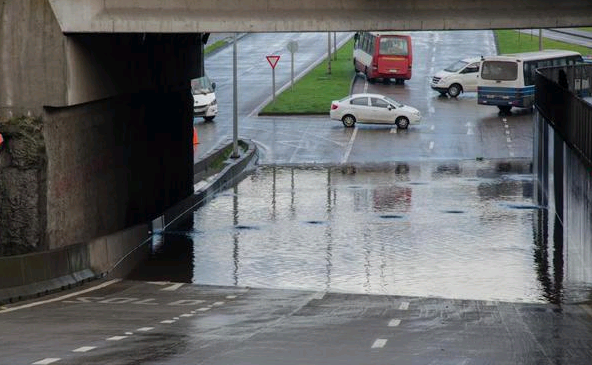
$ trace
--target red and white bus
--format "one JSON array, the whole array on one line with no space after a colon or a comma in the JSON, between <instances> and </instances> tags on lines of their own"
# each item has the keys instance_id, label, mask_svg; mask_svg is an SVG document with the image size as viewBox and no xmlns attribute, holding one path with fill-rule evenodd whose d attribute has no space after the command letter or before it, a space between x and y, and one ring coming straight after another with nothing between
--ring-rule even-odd
<instances>
[{"instance_id":1,"label":"red and white bus","mask_svg":"<svg viewBox=\"0 0 592 365\"><path fill-rule=\"evenodd\" d=\"M390 81L390 79L396 79L396 83L402 83L406 80L410 80L412 73L412 49L411 36L396 32L357 32L354 37L354 42L353 61L356 72L363 72L369 81L373 82L378 78L382 78L385 83Z\"/></svg>"}]
</instances>

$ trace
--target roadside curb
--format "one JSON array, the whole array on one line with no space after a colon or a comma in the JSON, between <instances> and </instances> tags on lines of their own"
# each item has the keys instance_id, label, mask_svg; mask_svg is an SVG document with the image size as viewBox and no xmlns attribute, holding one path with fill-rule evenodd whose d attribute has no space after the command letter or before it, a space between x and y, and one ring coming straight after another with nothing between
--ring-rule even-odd
<instances>
[{"instance_id":1,"label":"roadside curb","mask_svg":"<svg viewBox=\"0 0 592 365\"><path fill-rule=\"evenodd\" d=\"M106 236L96 238L88 242L75 244L53 250L13 256L0 257L0 300L0 305L38 297L76 286L96 279L128 274L127 268L132 267L149 252L153 233L173 225L196 208L208 202L219 192L237 182L253 169L258 157L256 144L249 140L239 140L240 144L244 147L238 158L234 159L230 157L225 161L226 165L220 172L203 181L196 181L203 176L202 169L207 170L207 164L219 158L232 146L232 141L226 142L215 148L203 158L194 163L194 193L166 211L152 222L146 222Z\"/></svg>"}]
</instances>

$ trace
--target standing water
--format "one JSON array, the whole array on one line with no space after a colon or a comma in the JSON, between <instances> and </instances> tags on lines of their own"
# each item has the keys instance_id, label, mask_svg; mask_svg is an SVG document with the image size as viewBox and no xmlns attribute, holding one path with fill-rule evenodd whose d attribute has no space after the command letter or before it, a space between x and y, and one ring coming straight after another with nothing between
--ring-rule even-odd
<instances>
[{"instance_id":1,"label":"standing water","mask_svg":"<svg viewBox=\"0 0 592 365\"><path fill-rule=\"evenodd\" d=\"M444 297L448 298L532 302L556 302L562 299L564 289L562 285L563 255L553 251L552 226L546 208L533 204L533 179L529 160L512 162L472 161L317 168L264 166L259 168L236 186L223 192L198 210L174 231L163 232L155 240L155 255L146 267L161 267L158 279L188 281L196 284L314 290L354 293Z\"/></svg>"}]
</instances>

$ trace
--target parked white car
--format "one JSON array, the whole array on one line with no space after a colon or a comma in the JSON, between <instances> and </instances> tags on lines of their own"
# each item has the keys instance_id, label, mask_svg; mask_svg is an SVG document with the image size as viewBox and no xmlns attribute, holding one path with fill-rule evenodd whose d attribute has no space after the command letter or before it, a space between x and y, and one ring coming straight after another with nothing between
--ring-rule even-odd
<instances>
[{"instance_id":1,"label":"parked white car","mask_svg":"<svg viewBox=\"0 0 592 365\"><path fill-rule=\"evenodd\" d=\"M438 72L433 76L430 84L431 88L439 92L443 95L449 94L452 97L456 97L463 92L476 92L481 58L479 56L474 58L467 58L459 60L449 66L443 70Z\"/></svg>"},{"instance_id":2,"label":"parked white car","mask_svg":"<svg viewBox=\"0 0 592 365\"><path fill-rule=\"evenodd\" d=\"M421 113L416 109L410 106L405 105L386 96L378 94L363 93L361 94L354 94L337 101L331 101L330 118L334 120L340 120L347 127L353 127L356 123L389 124L394 124L401 129L407 129L410 124L416 124L420 123L421 117Z\"/></svg>"},{"instance_id":3,"label":"parked white car","mask_svg":"<svg viewBox=\"0 0 592 365\"><path fill-rule=\"evenodd\" d=\"M216 84L210 80L207 76L204 76L199 78L191 80L191 85L194 102L194 116L202 117L207 121L212 121L218 113L215 91Z\"/></svg>"}]
</instances>

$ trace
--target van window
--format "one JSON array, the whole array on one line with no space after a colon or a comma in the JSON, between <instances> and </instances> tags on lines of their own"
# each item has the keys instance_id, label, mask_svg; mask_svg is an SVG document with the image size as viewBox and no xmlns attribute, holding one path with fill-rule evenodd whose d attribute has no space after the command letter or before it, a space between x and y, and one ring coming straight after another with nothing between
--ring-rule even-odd
<instances>
[{"instance_id":1,"label":"van window","mask_svg":"<svg viewBox=\"0 0 592 365\"><path fill-rule=\"evenodd\" d=\"M482 79L491 80L502 80L509 81L516 80L518 75L517 66L517 62L505 61L484 61L482 67L481 75Z\"/></svg>"},{"instance_id":2,"label":"van window","mask_svg":"<svg viewBox=\"0 0 592 365\"><path fill-rule=\"evenodd\" d=\"M198 94L204 94L213 93L214 91L214 87L212 83L208 77L204 76L199 78L191 80L191 87L193 95Z\"/></svg>"},{"instance_id":3,"label":"van window","mask_svg":"<svg viewBox=\"0 0 592 365\"><path fill-rule=\"evenodd\" d=\"M461 72L462 74L475 73L479 71L479 62L476 62L469 65L464 69Z\"/></svg>"},{"instance_id":4,"label":"van window","mask_svg":"<svg viewBox=\"0 0 592 365\"><path fill-rule=\"evenodd\" d=\"M467 65L469 63L461 60L458 61L457 61L446 68L444 70L448 72L457 72Z\"/></svg>"}]
</instances>

